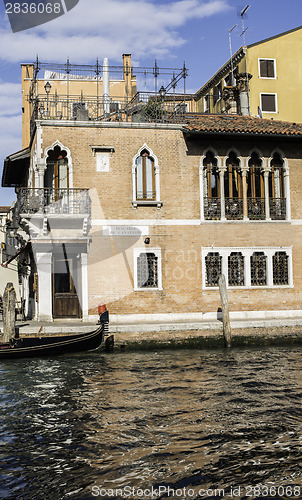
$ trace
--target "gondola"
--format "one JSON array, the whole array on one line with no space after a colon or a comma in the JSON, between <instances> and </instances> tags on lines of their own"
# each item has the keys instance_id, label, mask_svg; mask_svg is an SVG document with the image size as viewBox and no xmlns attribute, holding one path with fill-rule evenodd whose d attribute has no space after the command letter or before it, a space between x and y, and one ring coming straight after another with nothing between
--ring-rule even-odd
<instances>
[{"instance_id":1,"label":"gondola","mask_svg":"<svg viewBox=\"0 0 302 500\"><path fill-rule=\"evenodd\" d=\"M0 344L0 361L3 359L15 359L29 357L54 356L71 353L88 351L96 349L101 346L104 338L104 334L109 318L108 311L104 311L100 316L99 325L97 329L92 332L74 335L54 336L42 336L14 338L8 343L4 344Z\"/></svg>"}]
</instances>

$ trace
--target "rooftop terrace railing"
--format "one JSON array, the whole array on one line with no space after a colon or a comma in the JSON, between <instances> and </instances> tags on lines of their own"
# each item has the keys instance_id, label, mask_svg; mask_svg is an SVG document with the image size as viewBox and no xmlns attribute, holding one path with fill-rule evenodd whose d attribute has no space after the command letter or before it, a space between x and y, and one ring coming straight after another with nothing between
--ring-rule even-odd
<instances>
[{"instance_id":1,"label":"rooftop terrace railing","mask_svg":"<svg viewBox=\"0 0 302 500\"><path fill-rule=\"evenodd\" d=\"M167 94L162 98L158 93L152 92L138 92L133 98L129 99L122 97L98 97L90 95L80 95L76 96L66 95L50 94L46 96L42 95L30 100L32 108L31 125L31 131L33 132L36 120L62 120L85 121L123 121L142 122L183 123L187 118L188 113L195 113L195 102L192 95Z\"/></svg>"}]
</instances>

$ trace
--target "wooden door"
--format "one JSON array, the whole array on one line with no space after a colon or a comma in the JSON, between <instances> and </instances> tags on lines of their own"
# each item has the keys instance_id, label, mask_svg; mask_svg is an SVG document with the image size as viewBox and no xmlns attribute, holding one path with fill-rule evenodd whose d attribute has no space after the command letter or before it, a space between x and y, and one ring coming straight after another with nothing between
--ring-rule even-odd
<instances>
[{"instance_id":1,"label":"wooden door","mask_svg":"<svg viewBox=\"0 0 302 500\"><path fill-rule=\"evenodd\" d=\"M78 297L78 272L76 264L76 257L67 258L66 256L54 256L53 269L53 318L79 318L82 316L81 309Z\"/></svg>"}]
</instances>

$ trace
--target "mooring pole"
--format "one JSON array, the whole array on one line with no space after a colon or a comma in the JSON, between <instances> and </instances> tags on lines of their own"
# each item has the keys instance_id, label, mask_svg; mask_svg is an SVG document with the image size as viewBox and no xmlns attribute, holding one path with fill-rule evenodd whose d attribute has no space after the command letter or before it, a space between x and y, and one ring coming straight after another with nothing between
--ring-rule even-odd
<instances>
[{"instance_id":1,"label":"mooring pole","mask_svg":"<svg viewBox=\"0 0 302 500\"><path fill-rule=\"evenodd\" d=\"M7 343L15 337L15 314L16 294L13 283L9 282L6 286L4 291L3 298L3 331L2 342Z\"/></svg>"},{"instance_id":2,"label":"mooring pole","mask_svg":"<svg viewBox=\"0 0 302 500\"><path fill-rule=\"evenodd\" d=\"M218 280L221 301L222 309L223 331L225 346L229 348L231 347L231 329L230 325L229 312L228 297L227 293L225 276L223 274L219 276L219 282Z\"/></svg>"}]
</instances>

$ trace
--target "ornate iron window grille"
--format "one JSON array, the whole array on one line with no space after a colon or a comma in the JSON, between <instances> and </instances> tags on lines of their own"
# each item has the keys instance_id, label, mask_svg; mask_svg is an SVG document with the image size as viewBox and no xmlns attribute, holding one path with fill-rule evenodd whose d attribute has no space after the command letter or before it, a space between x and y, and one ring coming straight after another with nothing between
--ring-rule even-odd
<instances>
[{"instance_id":1,"label":"ornate iron window grille","mask_svg":"<svg viewBox=\"0 0 302 500\"><path fill-rule=\"evenodd\" d=\"M273 284L276 285L288 285L289 283L288 270L288 254L284 251L279 251L281 252L276 252L273 256Z\"/></svg>"},{"instance_id":2,"label":"ornate iron window grille","mask_svg":"<svg viewBox=\"0 0 302 500\"><path fill-rule=\"evenodd\" d=\"M217 252L210 252L206 255L205 259L206 269L206 286L209 287L214 287L218 286L218 281L222 271L222 256Z\"/></svg>"},{"instance_id":3,"label":"ornate iron window grille","mask_svg":"<svg viewBox=\"0 0 302 500\"><path fill-rule=\"evenodd\" d=\"M137 261L137 282L138 288L158 288L158 258L155 254L150 252L151 253L142 253L138 256Z\"/></svg>"},{"instance_id":4,"label":"ornate iron window grille","mask_svg":"<svg viewBox=\"0 0 302 500\"><path fill-rule=\"evenodd\" d=\"M228 282L229 286L244 286L244 257L241 252L232 252L228 257Z\"/></svg>"},{"instance_id":5,"label":"ornate iron window grille","mask_svg":"<svg viewBox=\"0 0 302 500\"><path fill-rule=\"evenodd\" d=\"M251 286L265 286L267 283L267 256L262 252L254 252L250 258L251 274Z\"/></svg>"}]
</instances>

